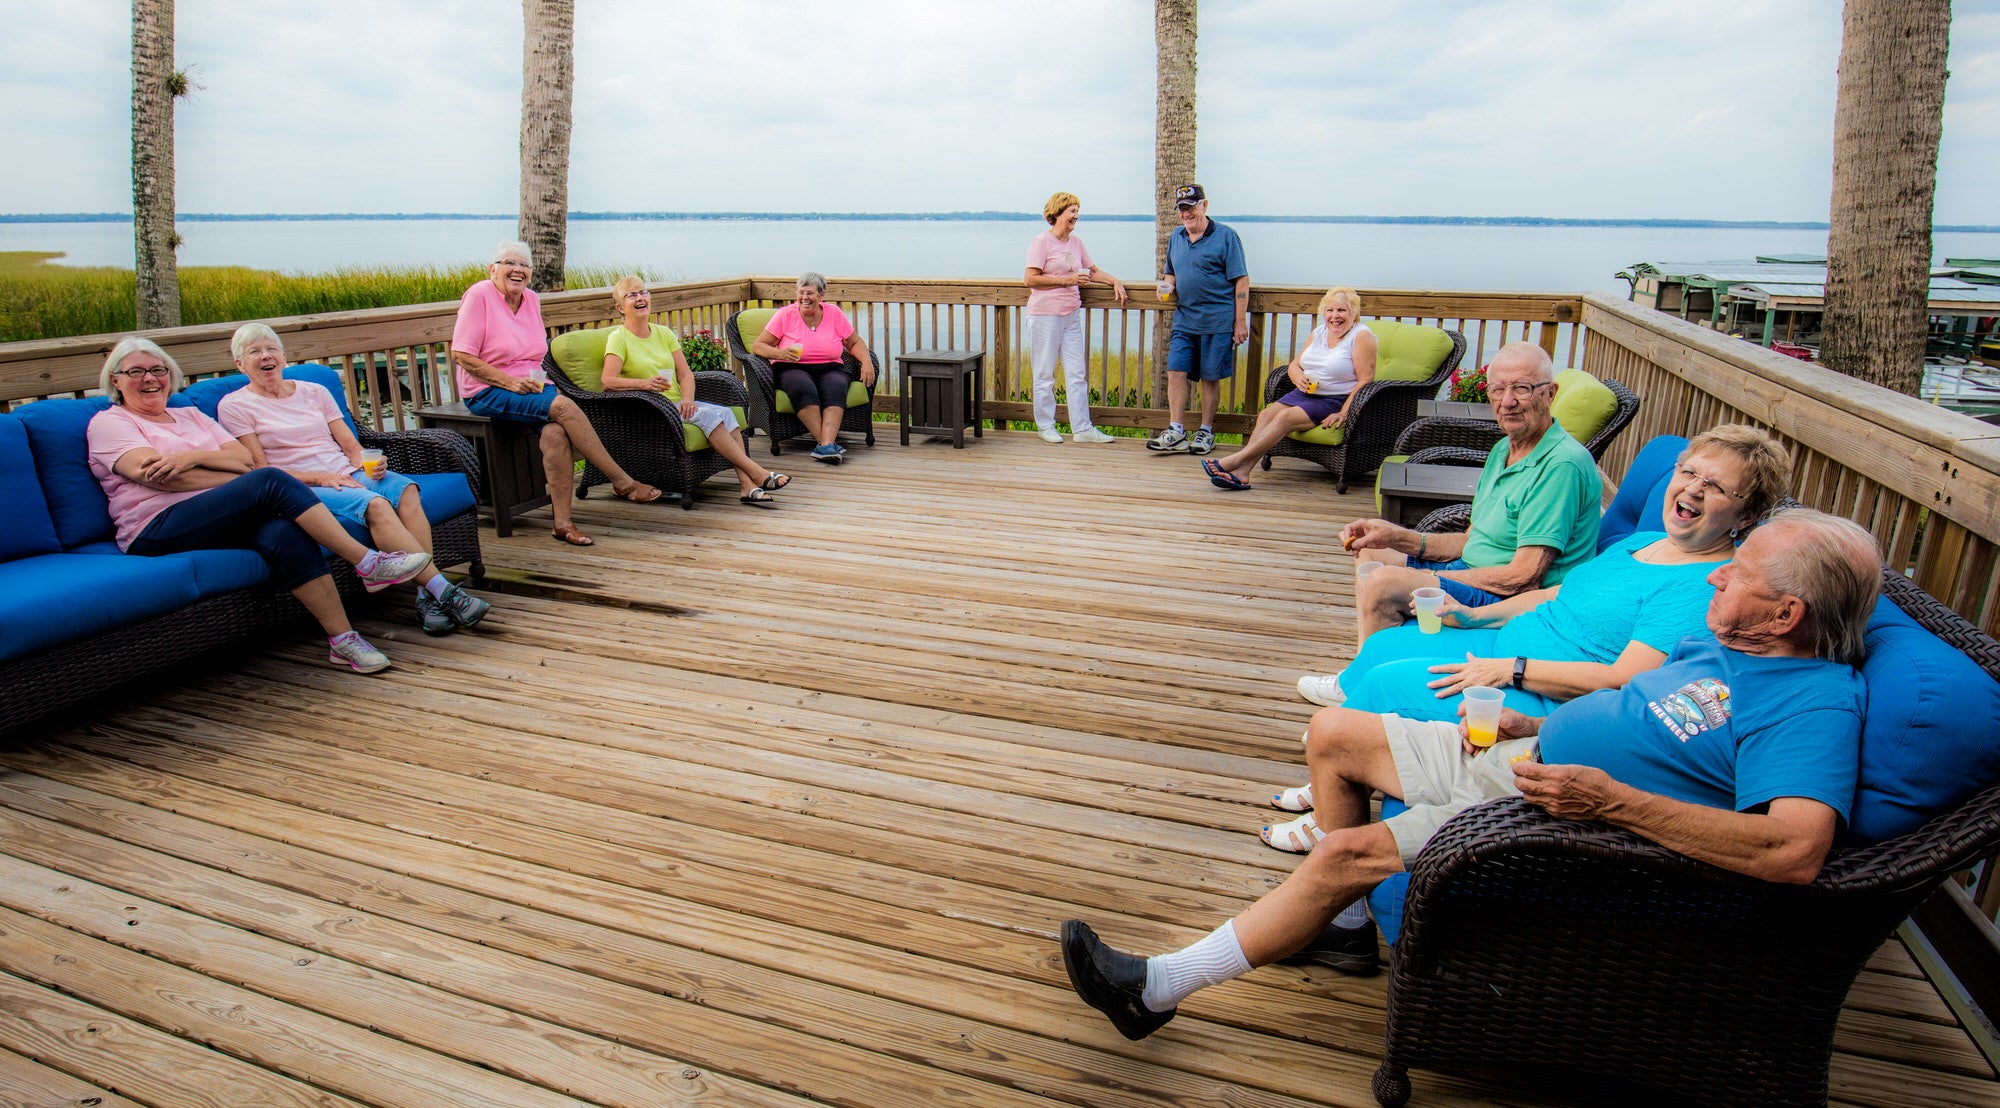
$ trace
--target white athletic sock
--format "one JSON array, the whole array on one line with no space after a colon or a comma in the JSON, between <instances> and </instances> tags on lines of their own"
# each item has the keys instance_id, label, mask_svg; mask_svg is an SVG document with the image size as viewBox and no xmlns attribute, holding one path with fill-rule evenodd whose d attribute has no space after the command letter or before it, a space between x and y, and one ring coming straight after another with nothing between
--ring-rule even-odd
<instances>
[{"instance_id":1,"label":"white athletic sock","mask_svg":"<svg viewBox=\"0 0 2000 1108\"><path fill-rule=\"evenodd\" d=\"M451 583L441 574L436 574L428 581L423 583L421 587L436 599L442 599L451 587Z\"/></svg>"},{"instance_id":2,"label":"white athletic sock","mask_svg":"<svg viewBox=\"0 0 2000 1108\"><path fill-rule=\"evenodd\" d=\"M373 571L378 563L382 552L370 549L355 566L356 572L364 575Z\"/></svg>"},{"instance_id":3,"label":"white athletic sock","mask_svg":"<svg viewBox=\"0 0 2000 1108\"><path fill-rule=\"evenodd\" d=\"M1182 423L1176 422L1170 422L1170 430L1179 431L1183 431L1184 427Z\"/></svg>"},{"instance_id":4,"label":"white athletic sock","mask_svg":"<svg viewBox=\"0 0 2000 1108\"><path fill-rule=\"evenodd\" d=\"M1366 897L1356 900L1336 916L1332 922L1335 926L1345 930L1354 930L1362 927L1369 922L1369 917Z\"/></svg>"},{"instance_id":5,"label":"white athletic sock","mask_svg":"<svg viewBox=\"0 0 2000 1108\"><path fill-rule=\"evenodd\" d=\"M1195 943L1179 951L1152 957L1147 961L1147 980L1141 1001L1153 1012L1169 1012L1182 1000L1199 989L1227 981L1246 973L1251 969L1230 921Z\"/></svg>"}]
</instances>

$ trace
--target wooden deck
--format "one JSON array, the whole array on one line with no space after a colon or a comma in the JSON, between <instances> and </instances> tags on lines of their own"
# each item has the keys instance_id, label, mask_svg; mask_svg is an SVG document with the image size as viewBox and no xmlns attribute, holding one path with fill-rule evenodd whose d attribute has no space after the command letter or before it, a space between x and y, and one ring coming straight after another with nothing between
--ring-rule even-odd
<instances>
[{"instance_id":1,"label":"wooden deck","mask_svg":"<svg viewBox=\"0 0 2000 1108\"><path fill-rule=\"evenodd\" d=\"M1301 780L1294 676L1351 653L1349 590L1330 533L1369 502L1292 461L1242 495L1211 490L1189 459L1148 456L1135 439L1097 448L995 433L959 452L935 443L901 449L889 434L835 471L787 454L796 482L774 512L739 508L719 480L700 511L587 500L578 516L600 545L574 552L530 526L488 546L497 611L479 632L426 640L399 599L361 621L397 667L369 680L330 669L315 638L255 646L0 753L0 1102L100 1104L367 1104L1364 1105L1382 1041L1383 981L1270 967L1197 996L1152 1040L1129 1044L1068 991L1052 937L1060 919L1079 913L1117 944L1149 952L1192 940L1280 879L1294 861L1257 843L1269 792ZM1832 1073L1837 1103L2000 1104L2000 1085L1900 946L1890 945L1853 990ZM1417 1105L1552 1104L1553 1092L1417 1074Z\"/></svg>"}]
</instances>

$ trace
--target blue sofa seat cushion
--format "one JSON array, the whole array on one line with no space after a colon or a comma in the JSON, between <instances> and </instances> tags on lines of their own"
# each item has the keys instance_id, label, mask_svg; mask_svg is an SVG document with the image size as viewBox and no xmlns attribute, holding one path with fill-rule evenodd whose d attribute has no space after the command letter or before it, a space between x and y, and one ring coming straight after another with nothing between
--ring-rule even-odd
<instances>
[{"instance_id":1,"label":"blue sofa seat cushion","mask_svg":"<svg viewBox=\"0 0 2000 1108\"><path fill-rule=\"evenodd\" d=\"M26 429L17 417L0 413L0 522L0 562L58 552L62 549L37 472Z\"/></svg>"},{"instance_id":2,"label":"blue sofa seat cushion","mask_svg":"<svg viewBox=\"0 0 2000 1108\"><path fill-rule=\"evenodd\" d=\"M71 553L52 553L0 563L0 661L7 661L64 643L97 635L175 610L198 599L195 574L190 562L173 558L163 559Z\"/></svg>"},{"instance_id":3,"label":"blue sofa seat cushion","mask_svg":"<svg viewBox=\"0 0 2000 1108\"><path fill-rule=\"evenodd\" d=\"M251 549L205 549L155 556L150 561L186 565L193 576L197 598L201 599L266 583L270 580L269 568L260 555ZM114 543L106 541L81 546L71 553L127 558Z\"/></svg>"}]
</instances>

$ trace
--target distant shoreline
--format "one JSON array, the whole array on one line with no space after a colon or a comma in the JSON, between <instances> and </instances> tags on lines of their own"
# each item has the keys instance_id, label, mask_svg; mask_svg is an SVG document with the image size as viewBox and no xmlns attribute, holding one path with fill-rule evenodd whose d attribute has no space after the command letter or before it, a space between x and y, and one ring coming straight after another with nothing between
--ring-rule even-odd
<instances>
[{"instance_id":1,"label":"distant shoreline","mask_svg":"<svg viewBox=\"0 0 2000 1108\"><path fill-rule=\"evenodd\" d=\"M1828 223L1820 221L1661 219L1592 219L1521 216L1499 217L1463 216L1320 216L1231 214L1224 222L1243 223L1350 224L1581 228L1646 228L1828 230ZM983 211L971 212L856 213L852 212L571 212L570 221L817 221L840 222L1041 222L1037 213ZM178 222L467 221L514 220L513 214L435 213L180 213ZM125 213L50 213L42 214L0 214L0 224L129 223L132 217ZM1962 233L2000 233L2000 225L1937 225L1933 232ZM1150 215L1093 213L1093 222L1153 222Z\"/></svg>"}]
</instances>

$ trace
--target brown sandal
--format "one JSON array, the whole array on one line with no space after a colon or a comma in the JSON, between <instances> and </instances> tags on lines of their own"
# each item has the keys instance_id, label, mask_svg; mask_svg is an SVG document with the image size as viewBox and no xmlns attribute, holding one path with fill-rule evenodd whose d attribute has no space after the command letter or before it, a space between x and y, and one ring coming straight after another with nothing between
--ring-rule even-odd
<instances>
[{"instance_id":1,"label":"brown sandal","mask_svg":"<svg viewBox=\"0 0 2000 1108\"><path fill-rule=\"evenodd\" d=\"M574 524L557 526L552 529L551 536L557 540L573 546L586 547L594 545L594 539L581 532Z\"/></svg>"},{"instance_id":2,"label":"brown sandal","mask_svg":"<svg viewBox=\"0 0 2000 1108\"><path fill-rule=\"evenodd\" d=\"M634 503L649 503L659 500L663 495L662 490L641 482L636 482L622 490L613 488L614 495Z\"/></svg>"}]
</instances>

